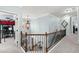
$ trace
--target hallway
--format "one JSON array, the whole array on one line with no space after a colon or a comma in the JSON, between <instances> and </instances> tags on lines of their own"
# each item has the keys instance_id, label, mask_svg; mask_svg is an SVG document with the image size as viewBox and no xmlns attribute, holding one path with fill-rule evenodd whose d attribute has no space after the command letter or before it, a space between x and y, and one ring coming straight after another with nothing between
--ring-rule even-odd
<instances>
[{"instance_id":1,"label":"hallway","mask_svg":"<svg viewBox=\"0 0 79 59\"><path fill-rule=\"evenodd\" d=\"M79 43L76 39L76 35L72 35L71 33L75 33L79 35L79 7L75 6L38 6L40 7L36 6L22 6L21 8L18 6L11 6L13 7L7 6L2 7L4 6L0 7L0 29L1 33L0 31L1 36L0 38L13 37L15 36L15 41L14 38L7 38L4 43L4 39L2 39L2 41L0 45L0 52L5 53L21 53L23 49L23 52L30 53L34 51L34 53L40 52L40 53L46 52L46 53L51 49L52 51L50 52L79 52L78 49L79 51L79 44L76 43ZM17 47L17 45L19 46L21 47ZM67 36L64 38L62 37ZM61 40L60 42L58 41ZM55 47L50 47L53 46ZM58 45L55 45L56 44ZM42 49L42 52L41 51Z\"/></svg>"},{"instance_id":2,"label":"hallway","mask_svg":"<svg viewBox=\"0 0 79 59\"><path fill-rule=\"evenodd\" d=\"M4 43L4 39L2 39L2 43L0 45L0 53L22 53L20 47L17 47L14 42L14 38L6 38Z\"/></svg>"}]
</instances>

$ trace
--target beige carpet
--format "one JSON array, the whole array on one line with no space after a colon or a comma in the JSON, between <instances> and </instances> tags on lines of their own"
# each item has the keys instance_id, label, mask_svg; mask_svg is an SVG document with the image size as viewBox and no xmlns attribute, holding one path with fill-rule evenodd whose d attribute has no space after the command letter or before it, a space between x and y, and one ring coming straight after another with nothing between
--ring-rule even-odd
<instances>
[{"instance_id":1,"label":"beige carpet","mask_svg":"<svg viewBox=\"0 0 79 59\"><path fill-rule=\"evenodd\" d=\"M5 39L5 43L3 38L2 40L2 43L0 45L0 53L21 53L21 51L20 47L17 47L14 42L14 38L9 38Z\"/></svg>"}]
</instances>

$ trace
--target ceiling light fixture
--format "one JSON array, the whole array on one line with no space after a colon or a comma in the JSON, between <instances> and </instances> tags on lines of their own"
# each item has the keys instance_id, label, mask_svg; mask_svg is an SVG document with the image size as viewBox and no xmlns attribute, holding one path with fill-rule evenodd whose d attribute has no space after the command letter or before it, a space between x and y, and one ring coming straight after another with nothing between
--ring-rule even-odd
<instances>
[{"instance_id":1,"label":"ceiling light fixture","mask_svg":"<svg viewBox=\"0 0 79 59\"><path fill-rule=\"evenodd\" d=\"M67 10L66 8L64 12L67 13L71 13L73 11L72 8L67 8Z\"/></svg>"}]
</instances>

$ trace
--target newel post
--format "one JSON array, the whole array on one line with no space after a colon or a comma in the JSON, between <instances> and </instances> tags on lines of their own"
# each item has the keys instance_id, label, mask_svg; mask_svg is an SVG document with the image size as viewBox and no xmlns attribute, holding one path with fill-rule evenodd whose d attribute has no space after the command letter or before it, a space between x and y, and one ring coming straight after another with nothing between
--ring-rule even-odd
<instances>
[{"instance_id":1,"label":"newel post","mask_svg":"<svg viewBox=\"0 0 79 59\"><path fill-rule=\"evenodd\" d=\"M21 47L22 45L22 31L20 32L21 36Z\"/></svg>"},{"instance_id":2,"label":"newel post","mask_svg":"<svg viewBox=\"0 0 79 59\"><path fill-rule=\"evenodd\" d=\"M48 52L47 43L47 32L45 32L46 40L46 54Z\"/></svg>"},{"instance_id":3,"label":"newel post","mask_svg":"<svg viewBox=\"0 0 79 59\"><path fill-rule=\"evenodd\" d=\"M26 39L25 40L25 45L26 43L25 48L25 52L27 52L27 31L25 34Z\"/></svg>"},{"instance_id":4,"label":"newel post","mask_svg":"<svg viewBox=\"0 0 79 59\"><path fill-rule=\"evenodd\" d=\"M34 41L32 37L32 50L33 52L34 50L34 42L33 41Z\"/></svg>"}]
</instances>

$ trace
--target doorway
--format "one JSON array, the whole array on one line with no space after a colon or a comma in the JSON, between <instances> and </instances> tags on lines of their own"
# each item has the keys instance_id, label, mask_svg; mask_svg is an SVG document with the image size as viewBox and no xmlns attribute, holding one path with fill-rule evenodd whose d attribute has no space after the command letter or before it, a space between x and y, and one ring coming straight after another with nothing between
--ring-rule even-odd
<instances>
[{"instance_id":1,"label":"doorway","mask_svg":"<svg viewBox=\"0 0 79 59\"><path fill-rule=\"evenodd\" d=\"M15 27L15 21L11 20L0 20L1 30L0 28L1 35L0 33L1 37L0 38L1 38L0 41L1 43L2 40L1 39L4 39L4 43L6 39L6 38L10 38L14 37L15 38L14 25Z\"/></svg>"},{"instance_id":2,"label":"doorway","mask_svg":"<svg viewBox=\"0 0 79 59\"><path fill-rule=\"evenodd\" d=\"M3 35L2 33L3 38L14 37L14 30L13 26L15 25L2 25L3 29L2 27L3 31Z\"/></svg>"}]
</instances>

